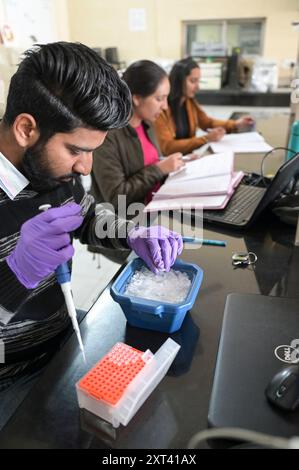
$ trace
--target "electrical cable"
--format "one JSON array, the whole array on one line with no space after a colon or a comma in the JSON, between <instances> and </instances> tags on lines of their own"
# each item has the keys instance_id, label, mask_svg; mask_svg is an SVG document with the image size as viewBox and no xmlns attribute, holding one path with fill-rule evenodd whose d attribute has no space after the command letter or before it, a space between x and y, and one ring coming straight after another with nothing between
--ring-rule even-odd
<instances>
[{"instance_id":1,"label":"electrical cable","mask_svg":"<svg viewBox=\"0 0 299 470\"><path fill-rule=\"evenodd\" d=\"M279 150L284 150L288 152L292 152L294 154L293 156L297 155L299 153L295 151L286 147L275 147L266 153L263 158L261 163L261 167L260 174L261 172L261 177L265 186L266 187L270 184L266 182L264 174L264 164L269 155L270 155L276 151Z\"/></svg>"},{"instance_id":2,"label":"electrical cable","mask_svg":"<svg viewBox=\"0 0 299 470\"><path fill-rule=\"evenodd\" d=\"M188 449L196 449L200 443L209 439L224 439L244 441L267 447L271 447L281 449L299 449L299 437L295 436L289 439L273 436L266 434L239 428L223 428L221 429L210 429L199 432L192 437L188 445Z\"/></svg>"},{"instance_id":3,"label":"electrical cable","mask_svg":"<svg viewBox=\"0 0 299 470\"><path fill-rule=\"evenodd\" d=\"M293 150L286 147L275 147L269 151L264 155L261 164L260 176L256 173L249 173L245 174L244 179L245 184L249 186L257 186L262 182L263 182L263 186L266 188L271 184L271 180L267 181L265 176L264 175L264 164L269 155L278 150L284 150L290 152L292 152L295 157L298 153Z\"/></svg>"}]
</instances>

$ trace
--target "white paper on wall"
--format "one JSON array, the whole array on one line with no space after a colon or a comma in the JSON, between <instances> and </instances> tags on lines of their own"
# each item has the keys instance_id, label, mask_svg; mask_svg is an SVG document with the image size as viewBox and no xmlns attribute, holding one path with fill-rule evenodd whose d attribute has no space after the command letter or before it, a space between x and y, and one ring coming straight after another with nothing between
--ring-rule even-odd
<instances>
[{"instance_id":1,"label":"white paper on wall","mask_svg":"<svg viewBox=\"0 0 299 470\"><path fill-rule=\"evenodd\" d=\"M25 49L35 43L45 43L52 42L57 40L57 35L54 18L53 5L53 0L5 0L5 12L6 16L5 21L12 29L16 39L14 46L21 46Z\"/></svg>"},{"instance_id":2,"label":"white paper on wall","mask_svg":"<svg viewBox=\"0 0 299 470\"><path fill-rule=\"evenodd\" d=\"M141 8L130 8L128 13L129 19L129 31L146 31L147 27L146 22L146 10Z\"/></svg>"}]
</instances>

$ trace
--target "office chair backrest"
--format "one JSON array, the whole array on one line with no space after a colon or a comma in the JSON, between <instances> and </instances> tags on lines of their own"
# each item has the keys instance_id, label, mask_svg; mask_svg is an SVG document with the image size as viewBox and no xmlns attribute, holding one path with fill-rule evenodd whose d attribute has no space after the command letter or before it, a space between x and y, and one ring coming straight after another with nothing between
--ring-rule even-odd
<instances>
[{"instance_id":1,"label":"office chair backrest","mask_svg":"<svg viewBox=\"0 0 299 470\"><path fill-rule=\"evenodd\" d=\"M105 57L108 62L113 64L117 64L120 62L119 59L118 51L117 47L111 47L105 49Z\"/></svg>"}]
</instances>

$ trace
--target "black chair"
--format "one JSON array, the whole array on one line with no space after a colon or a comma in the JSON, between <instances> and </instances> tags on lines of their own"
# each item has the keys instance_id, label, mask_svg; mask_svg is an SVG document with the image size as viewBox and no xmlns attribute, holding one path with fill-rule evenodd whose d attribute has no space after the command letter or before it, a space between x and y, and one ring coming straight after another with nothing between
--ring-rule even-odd
<instances>
[{"instance_id":1,"label":"black chair","mask_svg":"<svg viewBox=\"0 0 299 470\"><path fill-rule=\"evenodd\" d=\"M105 49L105 58L107 61L109 63L115 67L118 70L126 67L126 65L125 61L120 61L119 58L118 51L117 47L111 47Z\"/></svg>"}]
</instances>

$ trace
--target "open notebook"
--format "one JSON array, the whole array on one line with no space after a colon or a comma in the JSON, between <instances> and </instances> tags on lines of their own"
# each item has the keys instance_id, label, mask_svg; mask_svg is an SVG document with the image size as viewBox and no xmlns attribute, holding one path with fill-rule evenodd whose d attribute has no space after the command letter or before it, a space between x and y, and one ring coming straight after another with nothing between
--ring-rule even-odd
<instances>
[{"instance_id":1,"label":"open notebook","mask_svg":"<svg viewBox=\"0 0 299 470\"><path fill-rule=\"evenodd\" d=\"M154 196L152 201L145 207L144 212L153 212L165 210L188 209L221 209L225 207L229 200L235 188L240 182L244 176L243 172L233 173L234 159L234 155L230 152L227 153L210 155L194 161L187 163L184 170L169 176L165 183Z\"/></svg>"},{"instance_id":2,"label":"open notebook","mask_svg":"<svg viewBox=\"0 0 299 470\"><path fill-rule=\"evenodd\" d=\"M234 156L233 152L229 151L228 152L220 153L209 155L203 157L186 163L185 167L181 171L170 174L165 183L165 185L168 185L179 182L185 182L190 180L199 179L210 178L216 176L232 175L234 166Z\"/></svg>"},{"instance_id":3,"label":"open notebook","mask_svg":"<svg viewBox=\"0 0 299 470\"><path fill-rule=\"evenodd\" d=\"M210 146L213 152L224 152L231 151L235 153L258 153L267 152L273 149L269 144L265 142L264 138L257 132L243 132L245 133L229 134L224 136L220 141L216 142L211 142Z\"/></svg>"},{"instance_id":4,"label":"open notebook","mask_svg":"<svg viewBox=\"0 0 299 470\"><path fill-rule=\"evenodd\" d=\"M184 195L178 195L175 199L175 197L160 198L155 196L153 200L145 207L143 212L156 212L166 210L195 209L207 209L211 210L216 209L221 209L225 208L231 197L235 189L241 181L244 175L244 172L235 172L232 177L229 192L223 194L215 195L188 196Z\"/></svg>"}]
</instances>

